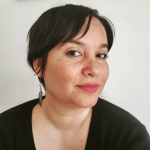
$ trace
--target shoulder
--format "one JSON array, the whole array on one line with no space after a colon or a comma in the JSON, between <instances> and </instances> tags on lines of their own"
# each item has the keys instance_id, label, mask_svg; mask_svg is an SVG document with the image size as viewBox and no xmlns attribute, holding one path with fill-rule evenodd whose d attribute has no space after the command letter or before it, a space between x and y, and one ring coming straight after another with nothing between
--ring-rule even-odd
<instances>
[{"instance_id":1,"label":"shoulder","mask_svg":"<svg viewBox=\"0 0 150 150\"><path fill-rule=\"evenodd\" d=\"M99 116L98 119L98 129L100 135L101 141L106 144L106 147L110 148L114 146L119 149L128 149L132 148L138 150L141 148L142 149L148 150L150 147L150 137L144 125L135 117L131 114L125 110L109 102L99 98L97 104L97 112ZM130 145L131 147L129 148L128 146ZM107 144L108 142L109 144L109 145Z\"/></svg>"},{"instance_id":2,"label":"shoulder","mask_svg":"<svg viewBox=\"0 0 150 150\"><path fill-rule=\"evenodd\" d=\"M122 121L134 123L141 123L137 118L127 111L122 108L119 107L107 101L100 98L98 98L98 100L97 104L101 113L106 114L104 115L112 118L116 120L117 118L117 121Z\"/></svg>"},{"instance_id":3,"label":"shoulder","mask_svg":"<svg viewBox=\"0 0 150 150\"><path fill-rule=\"evenodd\" d=\"M31 100L19 105L12 108L0 114L0 149L9 149L13 150L18 149L24 149L26 146L27 139L26 134L27 136L27 130L31 131L32 129L31 124L32 110L34 106L38 103L38 99L33 99L35 100Z\"/></svg>"},{"instance_id":4,"label":"shoulder","mask_svg":"<svg viewBox=\"0 0 150 150\"><path fill-rule=\"evenodd\" d=\"M36 99L32 100L31 100L19 105L5 111L0 114L0 120L1 124L0 122L0 127L8 125L9 123L13 124L11 123L18 124L16 123L21 123L21 120L23 120L23 118L27 109L28 109L32 110L34 106L38 103L38 100Z\"/></svg>"}]
</instances>

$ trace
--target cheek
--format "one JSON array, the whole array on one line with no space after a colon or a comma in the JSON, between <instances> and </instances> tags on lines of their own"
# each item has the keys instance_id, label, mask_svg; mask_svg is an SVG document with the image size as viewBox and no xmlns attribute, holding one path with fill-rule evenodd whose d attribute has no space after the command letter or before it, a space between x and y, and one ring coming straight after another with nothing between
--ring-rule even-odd
<instances>
[{"instance_id":1,"label":"cheek","mask_svg":"<svg viewBox=\"0 0 150 150\"><path fill-rule=\"evenodd\" d=\"M68 62L61 59L58 59L51 67L50 71L48 73L50 77L50 74L52 78L51 79L52 82L56 82L55 81L64 86L67 86L67 82L68 84L76 75L76 67L72 64L68 63Z\"/></svg>"},{"instance_id":2,"label":"cheek","mask_svg":"<svg viewBox=\"0 0 150 150\"><path fill-rule=\"evenodd\" d=\"M107 80L109 75L109 67L107 63L105 64L101 67L101 72L104 84Z\"/></svg>"}]
</instances>

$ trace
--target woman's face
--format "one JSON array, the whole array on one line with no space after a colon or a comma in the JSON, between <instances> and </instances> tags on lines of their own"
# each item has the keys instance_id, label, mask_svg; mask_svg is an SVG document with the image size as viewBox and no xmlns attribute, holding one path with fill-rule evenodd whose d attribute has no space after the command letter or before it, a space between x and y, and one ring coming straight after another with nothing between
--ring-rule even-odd
<instances>
[{"instance_id":1,"label":"woman's face","mask_svg":"<svg viewBox=\"0 0 150 150\"><path fill-rule=\"evenodd\" d=\"M74 38L70 41L63 44L59 44L55 47L49 52L46 65L43 76L44 78L46 89L46 97L50 97L51 101L56 101L60 103L65 103L69 105L86 108L91 107L95 105L99 96L103 89L109 74L109 70L108 65L105 58L105 54L106 56L108 51L107 44L107 38L105 30L103 26L97 18L93 17L88 32L82 38L78 40L81 36L85 30L88 19L86 21L80 34L79 34ZM96 91L86 91L79 87L79 85L87 84L88 83L96 83L99 85Z\"/></svg>"}]
</instances>

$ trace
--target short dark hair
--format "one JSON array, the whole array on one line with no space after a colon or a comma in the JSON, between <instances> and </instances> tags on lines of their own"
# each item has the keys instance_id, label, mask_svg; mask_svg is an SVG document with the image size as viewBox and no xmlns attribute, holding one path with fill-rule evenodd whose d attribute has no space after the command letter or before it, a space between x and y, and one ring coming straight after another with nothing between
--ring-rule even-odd
<instances>
[{"instance_id":1,"label":"short dark hair","mask_svg":"<svg viewBox=\"0 0 150 150\"><path fill-rule=\"evenodd\" d=\"M92 17L95 17L101 22L105 29L107 35L108 45L108 52L112 46L114 38L114 27L110 20L103 16L102 15L101 17L96 9L91 9L91 8L80 5L66 4L66 5L55 7L48 10L41 15L38 19L32 26L29 31L27 37L29 42L28 45L27 60L30 67L36 72L33 67L33 61L38 58L41 58L41 67L39 71L42 69L42 75L45 68L46 63L48 54L51 49L61 42L66 42L70 40L76 36L81 30L86 18L89 17L88 23L85 31L81 37L80 38L84 36L87 32L89 28ZM44 80L43 78L38 77L40 82L42 83L46 91Z\"/></svg>"}]
</instances>

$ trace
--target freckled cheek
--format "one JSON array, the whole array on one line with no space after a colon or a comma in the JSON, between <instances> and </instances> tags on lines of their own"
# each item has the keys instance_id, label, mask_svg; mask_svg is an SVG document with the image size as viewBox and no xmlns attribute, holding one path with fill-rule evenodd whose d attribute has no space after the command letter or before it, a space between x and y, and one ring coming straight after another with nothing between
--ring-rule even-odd
<instances>
[{"instance_id":1,"label":"freckled cheek","mask_svg":"<svg viewBox=\"0 0 150 150\"><path fill-rule=\"evenodd\" d=\"M101 68L102 72L101 70L101 73L103 77L103 81L106 82L108 78L109 74L109 68L108 64L104 64Z\"/></svg>"},{"instance_id":2,"label":"freckled cheek","mask_svg":"<svg viewBox=\"0 0 150 150\"><path fill-rule=\"evenodd\" d=\"M54 66L55 74L56 78L60 81L59 82L63 83L67 83L68 81L68 83L74 79L76 73L75 66L72 64L70 64L66 61L59 61L61 62L56 62L58 63Z\"/></svg>"},{"instance_id":3,"label":"freckled cheek","mask_svg":"<svg viewBox=\"0 0 150 150\"><path fill-rule=\"evenodd\" d=\"M107 64L106 75L106 81L108 79L109 75L109 66Z\"/></svg>"}]
</instances>

